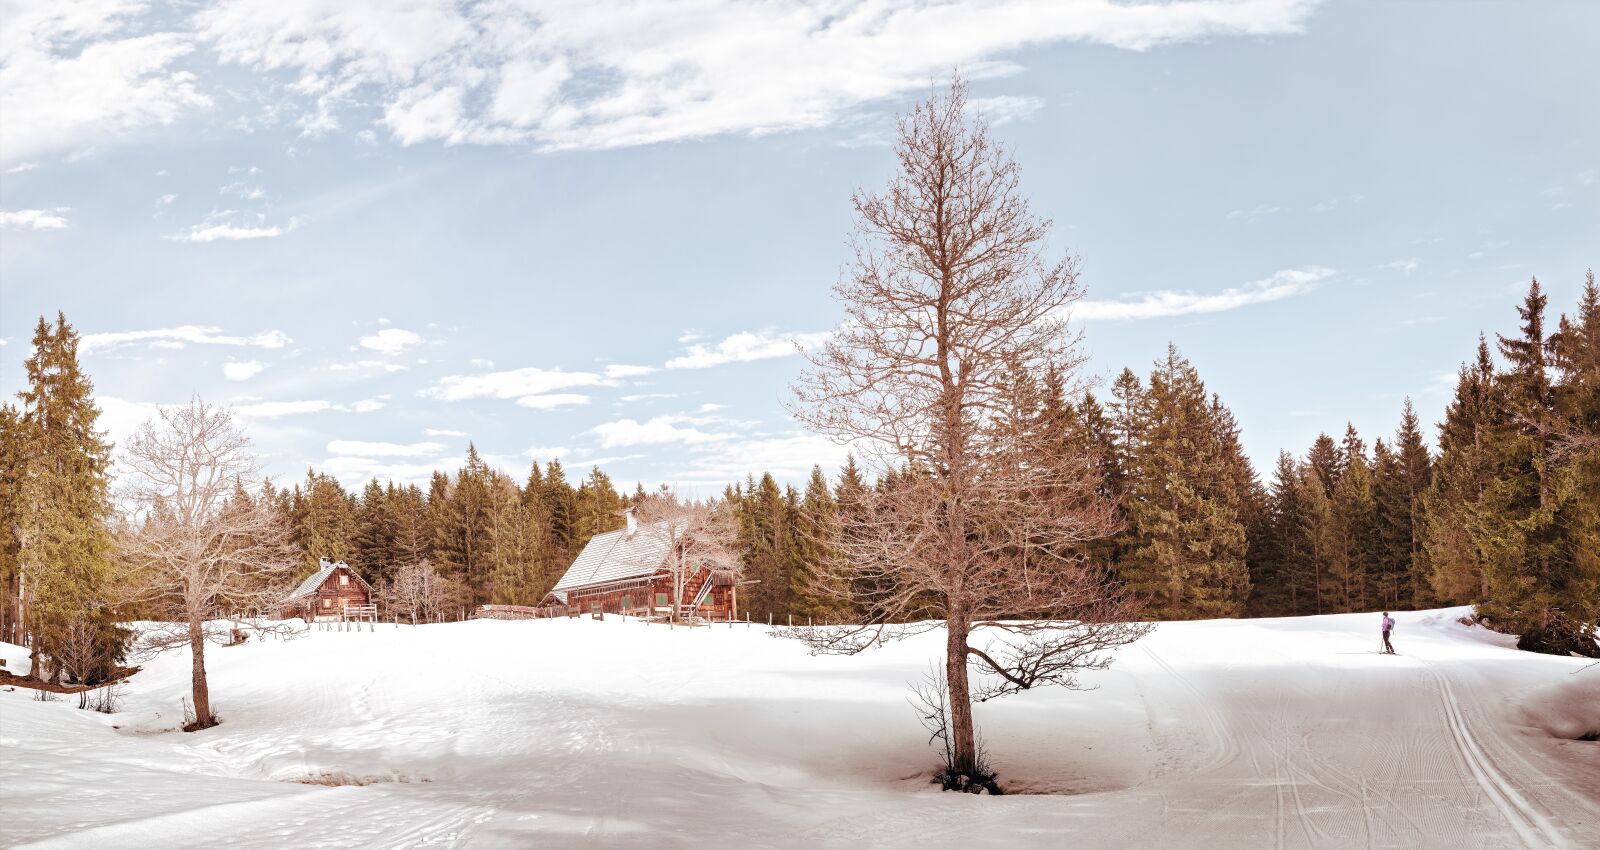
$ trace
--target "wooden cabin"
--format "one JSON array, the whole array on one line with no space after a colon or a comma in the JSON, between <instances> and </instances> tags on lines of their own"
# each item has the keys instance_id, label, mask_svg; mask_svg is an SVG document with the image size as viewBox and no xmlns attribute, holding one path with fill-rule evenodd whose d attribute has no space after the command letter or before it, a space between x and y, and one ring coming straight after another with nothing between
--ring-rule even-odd
<instances>
[{"instance_id":1,"label":"wooden cabin","mask_svg":"<svg viewBox=\"0 0 1600 850\"><path fill-rule=\"evenodd\" d=\"M282 620L300 616L310 623L319 619L339 619L344 609L372 605L373 588L357 572L342 561L334 562L322 557L317 571L308 577L287 597L281 602L279 615Z\"/></svg>"},{"instance_id":2,"label":"wooden cabin","mask_svg":"<svg viewBox=\"0 0 1600 850\"><path fill-rule=\"evenodd\" d=\"M671 614L674 581L668 566L669 544L666 535L639 525L629 510L626 528L594 536L538 608L542 616L577 614L619 613L641 616L663 616ZM695 567L684 583L680 611L683 616L717 620L737 618L736 576L731 570L711 569L703 565Z\"/></svg>"}]
</instances>

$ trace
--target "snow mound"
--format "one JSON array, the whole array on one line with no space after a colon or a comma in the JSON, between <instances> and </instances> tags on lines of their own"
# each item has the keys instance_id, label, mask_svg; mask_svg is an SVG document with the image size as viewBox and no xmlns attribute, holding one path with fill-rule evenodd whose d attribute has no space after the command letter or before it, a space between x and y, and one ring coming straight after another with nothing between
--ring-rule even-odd
<instances>
[{"instance_id":1,"label":"snow mound","mask_svg":"<svg viewBox=\"0 0 1600 850\"><path fill-rule=\"evenodd\" d=\"M1522 712L1529 725L1543 730L1556 738L1591 741L1600 740L1600 665L1577 672L1568 676L1569 681L1559 681L1525 692L1519 699Z\"/></svg>"}]
</instances>

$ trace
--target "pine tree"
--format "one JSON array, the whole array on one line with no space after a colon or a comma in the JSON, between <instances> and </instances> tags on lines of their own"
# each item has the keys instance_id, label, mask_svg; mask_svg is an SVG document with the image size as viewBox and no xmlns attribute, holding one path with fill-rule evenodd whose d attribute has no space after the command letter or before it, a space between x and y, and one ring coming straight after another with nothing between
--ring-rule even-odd
<instances>
[{"instance_id":1,"label":"pine tree","mask_svg":"<svg viewBox=\"0 0 1600 850\"><path fill-rule=\"evenodd\" d=\"M1433 459L1425 444L1417 415L1409 397L1404 402L1401 424L1395 436L1395 449L1401 485L1399 489L1404 494L1407 511L1402 513L1397 509L1391 521L1397 524L1396 540L1405 540L1405 590L1401 591L1402 601L1411 606L1432 598L1427 593L1427 583L1422 554L1424 526L1424 498L1431 485L1433 474Z\"/></svg>"},{"instance_id":2,"label":"pine tree","mask_svg":"<svg viewBox=\"0 0 1600 850\"><path fill-rule=\"evenodd\" d=\"M101 662L95 672L108 675L112 663L122 659L130 634L119 627L108 599L112 579L109 483L110 446L96 429L99 412L93 402L91 381L78 367L78 334L60 313L53 328L42 316L35 329L32 354L26 362L27 385L18 395L23 405L19 417L12 417L6 427L13 477L8 498L18 589L17 620L31 638L34 676L40 674L42 657L50 658L52 679L63 673L61 659L75 633L87 636Z\"/></svg>"},{"instance_id":3,"label":"pine tree","mask_svg":"<svg viewBox=\"0 0 1600 850\"><path fill-rule=\"evenodd\" d=\"M371 584L378 585L385 581L396 559L397 521L388 499L393 491L393 484L388 491L375 478L364 487L357 507L352 545L354 559L352 563Z\"/></svg>"},{"instance_id":4,"label":"pine tree","mask_svg":"<svg viewBox=\"0 0 1600 850\"><path fill-rule=\"evenodd\" d=\"M1133 455L1134 481L1128 508L1133 543L1118 568L1131 589L1141 597L1154 615L1164 618L1226 617L1242 615L1249 590L1245 528L1240 518L1240 494L1227 453L1224 431L1227 423L1218 418L1194 367L1171 346L1150 377Z\"/></svg>"},{"instance_id":5,"label":"pine tree","mask_svg":"<svg viewBox=\"0 0 1600 850\"><path fill-rule=\"evenodd\" d=\"M1569 567L1556 521L1553 466L1555 449L1554 392L1547 360L1544 315L1547 299L1535 278L1519 311L1522 322L1520 337L1498 336L1498 347L1508 367L1495 378L1505 415L1498 417L1491 431L1491 475L1477 505L1478 527L1473 539L1482 561L1488 593L1479 606L1479 612L1531 641L1549 627L1552 613L1559 608L1557 584Z\"/></svg>"},{"instance_id":6,"label":"pine tree","mask_svg":"<svg viewBox=\"0 0 1600 850\"><path fill-rule=\"evenodd\" d=\"M294 503L294 536L305 558L307 571L315 571L320 558L349 562L356 561L356 512L353 499L336 479L331 476L308 469L303 488L296 488Z\"/></svg>"},{"instance_id":7,"label":"pine tree","mask_svg":"<svg viewBox=\"0 0 1600 850\"><path fill-rule=\"evenodd\" d=\"M1482 562L1472 530L1476 523L1476 507L1490 479L1492 434L1502 414L1494 378L1494 366L1486 340L1480 335L1475 361L1461 366L1456 390L1440 429L1438 458L1428 490L1424 496L1423 565L1431 599L1447 603L1462 603L1482 598L1487 588Z\"/></svg>"},{"instance_id":8,"label":"pine tree","mask_svg":"<svg viewBox=\"0 0 1600 850\"><path fill-rule=\"evenodd\" d=\"M793 543L798 553L793 614L814 621L842 621L848 619L850 613L845 602L846 594L829 572L829 566L835 555L828 542L836 536L840 518L839 506L820 467L814 465L794 520ZM854 469L852 457L846 467L859 486L859 471Z\"/></svg>"},{"instance_id":9,"label":"pine tree","mask_svg":"<svg viewBox=\"0 0 1600 850\"><path fill-rule=\"evenodd\" d=\"M445 496L434 515L434 567L446 578L460 583L463 597L457 601L460 606L472 607L490 600L489 573L489 524L491 472L470 442L466 462L449 486Z\"/></svg>"},{"instance_id":10,"label":"pine tree","mask_svg":"<svg viewBox=\"0 0 1600 850\"><path fill-rule=\"evenodd\" d=\"M488 533L488 579L492 601L503 604L534 605L542 598L544 573L541 560L547 529L528 508L523 499L523 492L506 476L493 472L488 489L487 527Z\"/></svg>"},{"instance_id":11,"label":"pine tree","mask_svg":"<svg viewBox=\"0 0 1600 850\"><path fill-rule=\"evenodd\" d=\"M742 594L742 605L756 617L770 613L777 617L786 617L792 610L793 598L787 551L785 511L783 493L770 473L764 473L759 483L749 480L740 498L736 544L743 563L743 579L750 582L748 594Z\"/></svg>"},{"instance_id":12,"label":"pine tree","mask_svg":"<svg viewBox=\"0 0 1600 850\"><path fill-rule=\"evenodd\" d=\"M1335 576L1337 556L1341 543L1335 518L1333 500L1326 492L1323 478L1309 461L1301 467L1297 501L1300 507L1298 534L1304 548L1305 567L1303 573L1310 582L1312 605L1308 613L1323 614L1338 610Z\"/></svg>"},{"instance_id":13,"label":"pine tree","mask_svg":"<svg viewBox=\"0 0 1600 850\"><path fill-rule=\"evenodd\" d=\"M1339 448L1330 436L1322 432L1316 439L1307 457L1307 465L1314 474L1323 488L1325 496L1331 499L1343 466Z\"/></svg>"},{"instance_id":14,"label":"pine tree","mask_svg":"<svg viewBox=\"0 0 1600 850\"><path fill-rule=\"evenodd\" d=\"M1364 611L1368 606L1369 570L1375 555L1376 519L1371 467L1363 444L1352 425L1347 432L1339 453L1340 470L1331 504L1334 546L1331 552L1329 579L1336 612Z\"/></svg>"},{"instance_id":15,"label":"pine tree","mask_svg":"<svg viewBox=\"0 0 1600 850\"><path fill-rule=\"evenodd\" d=\"M1302 481L1309 473L1287 452L1280 452L1266 502L1264 530L1254 548L1251 564L1252 593L1250 607L1252 613L1259 616L1280 616L1310 613L1316 610L1315 569L1306 532L1308 521Z\"/></svg>"},{"instance_id":16,"label":"pine tree","mask_svg":"<svg viewBox=\"0 0 1600 850\"><path fill-rule=\"evenodd\" d=\"M4 604L0 608L0 640L19 645L26 643L22 618L24 601L22 579L20 538L26 513L22 496L28 454L24 420L11 404L2 404L0 408L0 584L4 589Z\"/></svg>"},{"instance_id":17,"label":"pine tree","mask_svg":"<svg viewBox=\"0 0 1600 850\"><path fill-rule=\"evenodd\" d=\"M414 484L401 487L392 483L387 487L386 502L394 529L393 548L394 567L415 565L430 559L434 537L428 507L428 501L422 490Z\"/></svg>"},{"instance_id":18,"label":"pine tree","mask_svg":"<svg viewBox=\"0 0 1600 850\"><path fill-rule=\"evenodd\" d=\"M576 493L566 479L563 467L558 460L552 460L546 467L541 484L545 511L549 519L551 533L548 545L548 562L570 564L579 551L575 544L578 539Z\"/></svg>"},{"instance_id":19,"label":"pine tree","mask_svg":"<svg viewBox=\"0 0 1600 850\"><path fill-rule=\"evenodd\" d=\"M569 545L572 552L579 552L594 535L621 528L626 523L622 514L623 500L616 491L609 477L597 465L580 486L574 499L575 531Z\"/></svg>"}]
</instances>

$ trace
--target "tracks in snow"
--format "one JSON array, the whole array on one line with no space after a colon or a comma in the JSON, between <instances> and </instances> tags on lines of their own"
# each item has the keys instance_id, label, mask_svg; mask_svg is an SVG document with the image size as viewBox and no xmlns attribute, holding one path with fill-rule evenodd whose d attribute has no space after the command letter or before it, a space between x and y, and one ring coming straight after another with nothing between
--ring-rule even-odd
<instances>
[{"instance_id":1,"label":"tracks in snow","mask_svg":"<svg viewBox=\"0 0 1600 850\"><path fill-rule=\"evenodd\" d=\"M1425 665L1425 671L1437 685L1447 722L1459 755L1485 794L1511 826L1525 846L1531 850L1564 849L1571 847L1556 827L1497 769L1471 732L1462 714L1459 702L1447 676Z\"/></svg>"}]
</instances>

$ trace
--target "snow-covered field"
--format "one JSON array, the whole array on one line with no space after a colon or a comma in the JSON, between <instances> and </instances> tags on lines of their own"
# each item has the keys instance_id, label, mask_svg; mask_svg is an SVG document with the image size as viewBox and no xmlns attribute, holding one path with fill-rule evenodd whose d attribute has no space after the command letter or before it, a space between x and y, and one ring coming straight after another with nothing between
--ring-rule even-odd
<instances>
[{"instance_id":1,"label":"snow-covered field","mask_svg":"<svg viewBox=\"0 0 1600 850\"><path fill-rule=\"evenodd\" d=\"M940 793L927 784L934 758L905 698L944 642L937 633L853 658L815 657L756 626L668 629L635 621L480 622L309 634L296 640L257 642L207 653L220 727L194 734L178 732L190 663L184 652L158 658L129 683L123 711L111 716L76 710L74 697L42 704L22 690L0 692L0 843L53 847L769 846L1046 847L1600 847L1600 744L1554 737L1600 720L1600 668L1579 672L1582 662L1516 652L1503 637L1459 625L1449 610L1398 615L1397 657L1377 655L1376 614L1167 624L1122 654L1092 692L1037 691L978 706L976 717L1003 784L1020 795L992 798ZM14 672L26 667L21 649L0 645Z\"/></svg>"}]
</instances>

